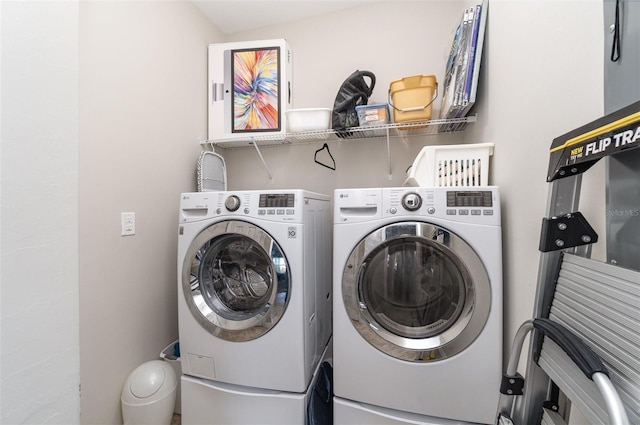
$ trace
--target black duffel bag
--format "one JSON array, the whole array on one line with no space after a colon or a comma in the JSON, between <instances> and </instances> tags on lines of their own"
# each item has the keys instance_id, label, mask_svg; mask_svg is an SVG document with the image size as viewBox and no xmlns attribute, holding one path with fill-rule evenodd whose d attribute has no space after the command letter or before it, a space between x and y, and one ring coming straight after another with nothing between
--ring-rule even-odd
<instances>
[{"instance_id":1,"label":"black duffel bag","mask_svg":"<svg viewBox=\"0 0 640 425\"><path fill-rule=\"evenodd\" d=\"M374 89L376 80L374 74L369 71L363 71L355 70L342 84L338 92L334 102L332 114L332 127L340 137L346 137L352 134L346 130L351 127L356 127L359 125L357 113L355 107L361 105L366 105ZM365 77L370 78L370 84L366 84Z\"/></svg>"}]
</instances>

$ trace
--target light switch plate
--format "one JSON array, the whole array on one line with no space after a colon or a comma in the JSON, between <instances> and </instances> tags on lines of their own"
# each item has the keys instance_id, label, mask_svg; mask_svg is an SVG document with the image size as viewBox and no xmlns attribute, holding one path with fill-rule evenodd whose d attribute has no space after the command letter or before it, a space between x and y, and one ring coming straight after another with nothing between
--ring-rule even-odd
<instances>
[{"instance_id":1,"label":"light switch plate","mask_svg":"<svg viewBox=\"0 0 640 425\"><path fill-rule=\"evenodd\" d=\"M135 235L135 212L121 212L121 236Z\"/></svg>"}]
</instances>

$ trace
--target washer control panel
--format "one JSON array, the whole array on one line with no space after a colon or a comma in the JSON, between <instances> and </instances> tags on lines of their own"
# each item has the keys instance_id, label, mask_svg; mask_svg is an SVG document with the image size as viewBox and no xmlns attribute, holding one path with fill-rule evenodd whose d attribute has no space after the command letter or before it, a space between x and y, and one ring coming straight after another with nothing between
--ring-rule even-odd
<instances>
[{"instance_id":1,"label":"washer control panel","mask_svg":"<svg viewBox=\"0 0 640 425\"><path fill-rule=\"evenodd\" d=\"M220 214L225 212L232 213L237 212L242 214L278 220L280 218L287 222L287 217L292 218L296 213L296 195L293 193L275 193L243 192L231 193L224 194L224 208L218 208L216 211Z\"/></svg>"},{"instance_id":2,"label":"washer control panel","mask_svg":"<svg viewBox=\"0 0 640 425\"><path fill-rule=\"evenodd\" d=\"M302 222L305 209L327 210L330 200L329 196L299 189L289 190L239 191L218 191L185 193L181 194L180 211L180 222L195 221L225 216L254 218L277 222Z\"/></svg>"},{"instance_id":3,"label":"washer control panel","mask_svg":"<svg viewBox=\"0 0 640 425\"><path fill-rule=\"evenodd\" d=\"M402 198L401 203L404 208L408 211L415 211L419 210L422 204L422 199L418 193L410 192L405 194Z\"/></svg>"},{"instance_id":4,"label":"washer control panel","mask_svg":"<svg viewBox=\"0 0 640 425\"><path fill-rule=\"evenodd\" d=\"M231 212L236 211L238 210L241 204L241 202L238 196L234 195L229 195L226 199L224 204L226 209Z\"/></svg>"}]
</instances>

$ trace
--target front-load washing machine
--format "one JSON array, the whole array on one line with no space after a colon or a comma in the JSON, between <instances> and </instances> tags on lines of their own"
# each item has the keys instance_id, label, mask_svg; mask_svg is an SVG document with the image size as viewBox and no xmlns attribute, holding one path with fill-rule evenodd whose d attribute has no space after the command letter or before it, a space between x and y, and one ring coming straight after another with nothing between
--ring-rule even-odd
<instances>
[{"instance_id":1,"label":"front-load washing machine","mask_svg":"<svg viewBox=\"0 0 640 425\"><path fill-rule=\"evenodd\" d=\"M304 393L331 335L331 223L328 196L300 190L268 190L264 191L212 192L185 193L181 195L178 246L178 311L182 374L212 381L269 390Z\"/></svg>"},{"instance_id":2,"label":"front-load washing machine","mask_svg":"<svg viewBox=\"0 0 640 425\"><path fill-rule=\"evenodd\" d=\"M340 189L335 191L334 204L334 401L335 424L378 423L373 418L393 414L393 421L380 423L405 423L401 413L408 412L406 423L448 423L452 420L479 423L493 423L498 401L502 363L502 266L500 198L497 187L460 188L456 187L404 187L375 189ZM420 421L415 415L424 415Z\"/></svg>"}]
</instances>

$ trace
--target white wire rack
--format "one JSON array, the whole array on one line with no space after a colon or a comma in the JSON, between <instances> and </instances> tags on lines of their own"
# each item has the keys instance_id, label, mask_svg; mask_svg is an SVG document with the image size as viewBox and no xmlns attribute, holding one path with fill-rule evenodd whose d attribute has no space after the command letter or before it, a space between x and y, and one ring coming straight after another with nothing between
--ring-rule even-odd
<instances>
[{"instance_id":1,"label":"white wire rack","mask_svg":"<svg viewBox=\"0 0 640 425\"><path fill-rule=\"evenodd\" d=\"M331 129L307 131L274 135L258 134L239 139L220 139L204 141L200 144L215 151L215 147L236 149L251 147L255 149L272 183L273 181L272 174L260 150L261 147L276 146L311 143L352 140L360 140L376 138L386 138L387 150L388 180L392 180L391 159L391 150L390 139L395 138L404 138L414 136L423 136L459 132L465 130L468 124L476 122L477 115L451 119L438 119L426 121L399 123L395 123L349 128L348 131L340 132Z\"/></svg>"},{"instance_id":2,"label":"white wire rack","mask_svg":"<svg viewBox=\"0 0 640 425\"><path fill-rule=\"evenodd\" d=\"M200 143L223 148L237 148L250 147L256 145L263 146L286 145L301 143L309 143L358 139L379 138L383 137L392 138L422 135L431 135L457 132L465 130L468 124L476 122L476 115L467 117L451 119L439 119L427 121L400 123L393 123L382 125L355 127L343 132L339 132L331 129L306 131L301 132L271 135L259 134L251 135L241 139L223 139L207 140Z\"/></svg>"}]
</instances>

